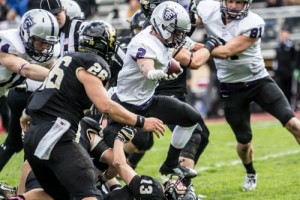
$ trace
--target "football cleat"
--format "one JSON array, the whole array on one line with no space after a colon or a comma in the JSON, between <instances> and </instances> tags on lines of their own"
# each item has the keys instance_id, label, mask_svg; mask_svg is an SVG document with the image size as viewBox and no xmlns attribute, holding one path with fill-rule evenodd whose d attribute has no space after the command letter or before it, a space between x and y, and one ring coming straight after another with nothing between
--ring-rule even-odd
<instances>
[{"instance_id":1,"label":"football cleat","mask_svg":"<svg viewBox=\"0 0 300 200\"><path fill-rule=\"evenodd\" d=\"M186 178L193 178L197 176L197 172L193 169L187 168L181 165L180 164L173 168L171 167L169 167L163 163L160 168L159 172L163 175L168 175L170 174L178 176L182 176Z\"/></svg>"},{"instance_id":2,"label":"football cleat","mask_svg":"<svg viewBox=\"0 0 300 200\"><path fill-rule=\"evenodd\" d=\"M254 190L256 189L257 181L257 175L255 174L247 174L243 185L243 191Z\"/></svg>"}]
</instances>

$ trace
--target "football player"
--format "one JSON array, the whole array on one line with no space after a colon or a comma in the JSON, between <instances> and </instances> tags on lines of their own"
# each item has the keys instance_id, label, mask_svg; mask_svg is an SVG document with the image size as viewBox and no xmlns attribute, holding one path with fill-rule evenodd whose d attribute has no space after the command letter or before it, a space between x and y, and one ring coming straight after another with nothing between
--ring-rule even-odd
<instances>
[{"instance_id":1,"label":"football player","mask_svg":"<svg viewBox=\"0 0 300 200\"><path fill-rule=\"evenodd\" d=\"M59 30L58 24L52 14L47 11L37 9L29 11L22 16L21 23L18 29L13 29L0 31L0 64L0 95L4 95L8 88L11 90L8 94L8 102L11 112L11 117L9 123L8 135L5 141L0 147L0 171L13 155L13 154L22 150L23 146L19 121L22 111L26 105L26 100L29 96L31 94L29 86L24 84L26 78L32 79L26 83L32 83L32 80L40 81L44 80L50 68L59 54L59 40L58 36ZM20 91L21 89L26 94L21 98L16 98L13 91ZM18 131L15 131L16 126L19 127ZM37 82L39 86L42 82Z\"/></svg>"},{"instance_id":2,"label":"football player","mask_svg":"<svg viewBox=\"0 0 300 200\"><path fill-rule=\"evenodd\" d=\"M190 19L188 13L182 6L177 3L168 1L157 6L150 19L152 25L147 27L133 38L129 44L127 52L124 60L124 64L118 76L118 83L116 92L112 97L112 99L134 112L146 116L156 116L163 120L164 123L177 125L174 131L169 153L161 171L164 174L173 174L184 175L188 177L194 177L197 175L195 171L179 165L178 157L181 150L187 142L201 117L199 113L191 106L176 99L166 96L157 96L153 95L158 82L163 79L171 80L177 78L178 74L167 75L165 72L172 57L173 51L175 46L180 46L184 40L186 34L190 29ZM197 56L203 55L201 59L195 60L191 59L191 53L181 55L182 61L186 65L190 65L203 64L209 57L209 53L217 44L210 41L205 46L201 52L197 52ZM104 138L112 147L116 132L123 126L113 121L109 121L107 126L104 130ZM167 114L171 111L172 115Z\"/></svg>"},{"instance_id":3,"label":"football player","mask_svg":"<svg viewBox=\"0 0 300 200\"><path fill-rule=\"evenodd\" d=\"M186 167L194 168L197 163L200 156L202 154L208 143L209 135L209 131L202 118L198 122L197 128L193 131L191 138L182 150L180 154L180 159L182 162L181 164ZM170 81L164 80L160 81L159 85L156 89L155 94L158 95L162 95L171 96L185 102L187 91L187 84L186 86L187 78L187 69L186 65L182 65L183 72L177 79ZM194 42L186 37L185 44L184 46L192 51L190 52L186 49L181 49L177 55L175 55L175 59L180 60L181 58L181 52L184 56L184 54L188 53L192 56L194 54L194 58L195 60L200 57L197 53L191 53L191 52L199 50L203 45ZM148 18L148 24L150 16L153 12L153 9L166 0L140 0L142 10ZM192 27L195 27L196 21L195 14L195 3L193 0L188 2L186 1L180 1L182 6L189 11L189 15L192 23ZM130 156L129 159L132 163L136 160L138 156L132 157L134 156ZM168 127L172 130L174 130L174 125L169 124ZM191 64L191 68L199 68L192 63ZM191 35L194 31L190 31L187 35Z\"/></svg>"},{"instance_id":4,"label":"football player","mask_svg":"<svg viewBox=\"0 0 300 200\"><path fill-rule=\"evenodd\" d=\"M263 36L265 22L260 16L250 10L252 0L221 0L220 2L214 1L200 1L197 7L197 11L200 21L204 26L208 35L212 35L222 41L222 45L220 45L212 51L219 81L221 82L220 87L221 98L224 103L224 110L226 119L234 133L237 141L237 152L246 170L246 177L243 186L243 190L252 190L256 188L257 182L257 176L256 171L253 165L253 156L252 133L250 123L250 106L251 102L255 102L272 115L277 118L288 131L295 137L296 141L300 144L300 123L291 109L287 100L281 90L270 76L266 69L260 46L262 34Z\"/></svg>"},{"instance_id":5,"label":"football player","mask_svg":"<svg viewBox=\"0 0 300 200\"><path fill-rule=\"evenodd\" d=\"M114 52L116 36L114 28L106 22L99 20L88 22L80 34L79 45L79 52L69 54L60 59L51 69L41 88L40 88L32 95L22 119L23 124L30 120L30 126L25 135L24 142L24 151L27 158L37 179L45 191L54 199L69 199L70 196L80 199L86 198L95 199L101 199L102 195L96 187L94 180L95 180L94 166L88 154L76 140L76 133L80 119L84 116L84 110L90 108L92 101L100 111L106 114L111 118L121 123L142 128L146 130L155 132L159 136L164 133L164 129L162 121L156 118L146 118L142 116L131 113L115 102L110 100L105 90L104 86L110 76L108 63Z\"/></svg>"}]
</instances>

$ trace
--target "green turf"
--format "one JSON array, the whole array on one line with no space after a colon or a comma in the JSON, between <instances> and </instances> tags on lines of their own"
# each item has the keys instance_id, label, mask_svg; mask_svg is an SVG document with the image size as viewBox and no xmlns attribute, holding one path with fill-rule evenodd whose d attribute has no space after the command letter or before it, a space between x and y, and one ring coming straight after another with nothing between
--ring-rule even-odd
<instances>
[{"instance_id":1,"label":"green turf","mask_svg":"<svg viewBox=\"0 0 300 200\"><path fill-rule=\"evenodd\" d=\"M258 174L258 185L255 191L242 192L241 186L245 176L245 171L235 151L236 144L234 136L230 128L226 123L208 124L211 133L209 145L200 159L196 167L199 175L193 181L195 187L198 194L206 195L205 200L239 200L243 199L252 200L295 200L300 199L299 189L300 187L300 172L299 167L300 163L299 159L300 151L299 146L291 135L276 121L263 121L261 122L253 122L252 125L254 135L253 139L254 147L255 166ZM161 180L158 170L166 155L170 140L172 134L168 133L163 138L155 139L154 147L148 152L137 168L137 173L150 175ZM23 154L20 153L13 157L5 168L0 174L0 181L4 181L12 185L17 185L22 162ZM5 135L0 135L0 141L4 139Z\"/></svg>"}]
</instances>

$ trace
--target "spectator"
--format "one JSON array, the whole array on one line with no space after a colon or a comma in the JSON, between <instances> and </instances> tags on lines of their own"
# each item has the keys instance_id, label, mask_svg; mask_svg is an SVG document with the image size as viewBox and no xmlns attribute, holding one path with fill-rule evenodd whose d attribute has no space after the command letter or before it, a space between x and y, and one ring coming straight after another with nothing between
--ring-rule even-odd
<instances>
[{"instance_id":1,"label":"spectator","mask_svg":"<svg viewBox=\"0 0 300 200\"><path fill-rule=\"evenodd\" d=\"M291 105L292 100L295 96L292 92L292 74L295 67L296 57L296 51L294 46L294 42L290 39L290 31L288 27L283 27L279 34L279 41L276 47L276 55L275 59L273 63L273 69L275 73L275 77L274 78L278 85L282 90L289 102L292 107L295 111L296 105Z\"/></svg>"},{"instance_id":2,"label":"spectator","mask_svg":"<svg viewBox=\"0 0 300 200\"><path fill-rule=\"evenodd\" d=\"M27 5L28 7L28 1L30 0L7 0L8 5L14 10L17 15L22 16L26 13L28 9Z\"/></svg>"}]
</instances>

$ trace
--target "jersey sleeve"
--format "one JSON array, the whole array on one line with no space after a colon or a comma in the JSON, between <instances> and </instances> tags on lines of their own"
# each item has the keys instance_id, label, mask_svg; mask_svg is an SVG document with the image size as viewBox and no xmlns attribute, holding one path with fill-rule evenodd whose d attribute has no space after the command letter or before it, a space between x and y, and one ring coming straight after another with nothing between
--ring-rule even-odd
<instances>
[{"instance_id":1,"label":"jersey sleeve","mask_svg":"<svg viewBox=\"0 0 300 200\"><path fill-rule=\"evenodd\" d=\"M17 55L20 55L25 53L24 45L23 44L21 40L17 35L12 32L5 32L5 31L0 33L0 51L6 53Z\"/></svg>"},{"instance_id":2,"label":"jersey sleeve","mask_svg":"<svg viewBox=\"0 0 300 200\"><path fill-rule=\"evenodd\" d=\"M86 59L88 59L85 65L83 65L87 72L88 72L99 78L103 83L104 84L110 79L111 75L110 69L109 66L105 60L98 56L94 54L89 54ZM88 60L95 60L95 62L91 62ZM94 58L96 59L91 59L92 56L96 57Z\"/></svg>"},{"instance_id":3,"label":"jersey sleeve","mask_svg":"<svg viewBox=\"0 0 300 200\"><path fill-rule=\"evenodd\" d=\"M151 45L144 43L139 43L139 42L131 45L131 47L126 50L131 52L129 52L132 58L136 60L136 59L147 58L155 59L157 57L156 55L156 51L155 53L154 48L151 47Z\"/></svg>"},{"instance_id":4,"label":"jersey sleeve","mask_svg":"<svg viewBox=\"0 0 300 200\"><path fill-rule=\"evenodd\" d=\"M240 26L241 33L240 34L247 36L251 38L261 38L264 32L264 29L265 23L263 19L255 13L249 12L248 16L244 19L241 21Z\"/></svg>"}]
</instances>

